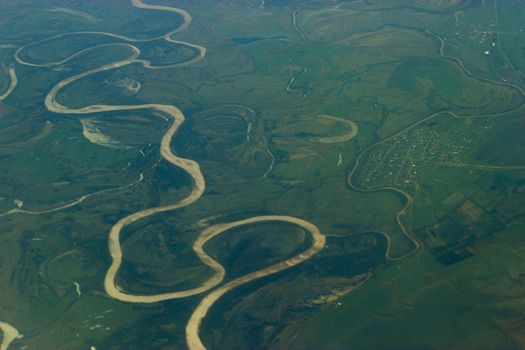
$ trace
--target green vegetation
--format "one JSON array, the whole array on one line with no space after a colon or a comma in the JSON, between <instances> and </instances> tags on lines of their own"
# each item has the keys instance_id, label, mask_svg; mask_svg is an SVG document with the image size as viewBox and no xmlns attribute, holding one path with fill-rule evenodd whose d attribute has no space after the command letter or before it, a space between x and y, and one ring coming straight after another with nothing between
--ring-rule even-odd
<instances>
[{"instance_id":1,"label":"green vegetation","mask_svg":"<svg viewBox=\"0 0 525 350\"><path fill-rule=\"evenodd\" d=\"M77 115L50 113L43 102L54 85L76 75L136 56L140 61L84 77L62 88L56 101L64 106L162 104L178 106L186 118L170 144L176 155L198 162L207 184L203 196L190 206L135 221L122 231L123 264L116 278L119 288L141 295L193 289L213 274L192 251L193 242L205 227L261 215L289 215L312 222L327 236L327 245L319 254L300 265L231 290L212 307L201 328L201 338L209 349L520 349L525 347L523 262L525 218L525 6L521 0L455 0L335 1L277 0L189 1L143 0L156 5L179 6L193 16L188 29L171 35L178 43L165 41L162 36L184 23L177 13L135 8L126 1L2 1L0 7L0 95L6 93L12 80L8 69L15 68L19 84L0 104L0 320L15 326L25 337L15 340L8 349L166 349L186 347L184 327L199 301L209 293L152 304L129 304L112 299L104 292L104 275L110 263L107 235L117 220L141 210L175 203L191 193L191 176L160 157L158 148L171 120L146 108ZM238 227L210 240L203 248L226 269L225 283L299 254L312 244L306 232L290 224L269 222ZM178 65L198 58L201 51L181 41L206 47L205 58L192 64L163 69L146 69L145 60L156 66Z\"/></svg>"},{"instance_id":2,"label":"green vegetation","mask_svg":"<svg viewBox=\"0 0 525 350\"><path fill-rule=\"evenodd\" d=\"M394 348L501 348L516 349L521 348L522 340L521 332L523 313L523 294L520 279L515 276L524 265L520 256L523 252L523 244L519 233L523 225L485 246L480 254L450 266L441 265L425 253L382 271L376 278L341 300L341 307L332 306L325 309L316 317L307 322L307 326L297 335L293 348L307 348L319 346L329 349L354 347L363 348L383 348L384 344ZM509 242L503 244L501 240Z\"/></svg>"}]
</instances>

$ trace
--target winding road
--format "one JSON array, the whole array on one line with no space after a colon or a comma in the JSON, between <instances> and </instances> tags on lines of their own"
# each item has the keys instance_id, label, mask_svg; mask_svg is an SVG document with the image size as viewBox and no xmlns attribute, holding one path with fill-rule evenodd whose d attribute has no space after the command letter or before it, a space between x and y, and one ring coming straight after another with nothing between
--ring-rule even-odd
<instances>
[{"instance_id":1,"label":"winding road","mask_svg":"<svg viewBox=\"0 0 525 350\"><path fill-rule=\"evenodd\" d=\"M15 54L15 59L19 64L36 67L51 67L63 64L84 53L102 46L119 45L131 50L130 56L123 60L108 63L101 66L67 78L59 82L50 90L45 99L45 106L49 111L60 114L79 115L115 111L148 110L171 118L172 123L161 139L160 153L163 158L173 165L185 171L192 179L192 189L188 196L175 203L146 209L136 212L121 219L113 226L109 234L108 246L112 261L104 280L105 290L110 296L121 301L133 303L153 303L171 299L182 298L205 292L223 281L225 274L225 268L205 252L204 245L211 239L233 228L257 223L278 221L292 223L306 230L312 236L312 243L310 247L298 255L279 263L243 276L227 283L205 296L192 314L186 328L186 339L189 350L205 349L199 336L200 325L208 311L219 298L232 289L249 282L284 270L308 260L325 246L325 237L315 225L298 218L287 216L257 216L233 222L212 225L201 232L193 245L193 249L200 260L214 271L213 276L196 288L152 295L139 295L124 291L117 283L116 278L122 263L123 255L120 239L120 235L123 229L132 223L159 213L167 212L186 207L196 202L204 194L206 183L198 163L192 160L179 157L171 151L171 141L185 119L184 113L175 106L159 104L121 105L102 105L96 104L78 108L71 108L58 103L56 97L62 88L88 76L134 64L139 64L148 69L162 69L179 67L197 63L206 56L206 49L202 46L172 39L172 35L188 28L192 19L191 15L183 10L168 6L144 4L141 0L131 0L132 6L147 10L157 10L174 12L182 16L184 23L177 28L159 37L151 39L136 39L121 35L103 32L81 32L61 34L19 48ZM102 35L129 42L99 45L81 50L62 60L46 63L30 62L22 58L23 51L29 47L63 37L79 35ZM179 45L183 45L198 50L198 54L185 62L170 65L156 66L149 61L140 59L140 49L129 43L150 41L163 40ZM82 197L76 201L56 209L57 210L80 203L86 197Z\"/></svg>"}]
</instances>

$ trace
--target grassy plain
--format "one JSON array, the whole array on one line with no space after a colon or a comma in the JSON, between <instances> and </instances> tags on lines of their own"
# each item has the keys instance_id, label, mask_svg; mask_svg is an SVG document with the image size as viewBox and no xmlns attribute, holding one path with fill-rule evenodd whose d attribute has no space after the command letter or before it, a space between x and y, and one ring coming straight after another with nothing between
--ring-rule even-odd
<instances>
[{"instance_id":1,"label":"grassy plain","mask_svg":"<svg viewBox=\"0 0 525 350\"><path fill-rule=\"evenodd\" d=\"M205 344L214 349L405 348L509 349L525 347L523 313L523 247L525 172L523 93L523 4L519 1L423 0L320 2L293 0L237 0L225 2L207 0L176 2L193 16L191 27L173 37L207 47L207 58L193 65L165 70L147 70L138 63L78 80L61 91L57 101L74 108L94 104L174 104L188 117L171 144L177 154L199 162L208 185L204 196L192 206L134 223L123 232L124 262L117 283L136 293L156 293L194 287L211 275L190 249L198 233L208 225L268 214L296 216L316 224L328 238L328 247L307 263L232 291L213 307L201 330ZM165 117L144 111L102 113L84 116L51 114L42 103L53 85L68 77L131 56L122 39L96 34L65 36L42 42L47 37L79 31L109 32L141 39L158 37L183 23L179 15L133 8L127 1L54 1L53 5L6 0L0 4L0 45L29 46L19 57L37 63L64 60L80 50L101 45L52 68L29 67L14 63L14 48L0 48L0 95L9 83L8 67L15 66L20 84L0 105L0 320L14 324L25 337L12 343L12 348L67 349L160 349L185 348L184 325L201 296L149 305L126 304L110 299L103 291L103 277L108 266L107 233L117 220L138 210L175 202L190 193L190 176L159 158L159 140L169 125ZM260 224L235 229L209 242L205 248L227 268L226 281L290 257L309 244L303 231L285 224ZM136 42L142 58L160 65L181 63L197 53L187 47L158 41ZM351 139L340 136L351 133L353 121L359 130ZM85 117L93 128L87 138ZM154 1L158 4L173 5L172 1Z\"/></svg>"}]
</instances>

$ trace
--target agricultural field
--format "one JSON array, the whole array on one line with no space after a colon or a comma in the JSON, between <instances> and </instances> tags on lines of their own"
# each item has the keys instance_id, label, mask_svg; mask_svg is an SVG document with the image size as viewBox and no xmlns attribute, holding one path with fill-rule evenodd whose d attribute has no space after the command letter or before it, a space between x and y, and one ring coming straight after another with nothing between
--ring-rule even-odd
<instances>
[{"instance_id":1,"label":"agricultural field","mask_svg":"<svg viewBox=\"0 0 525 350\"><path fill-rule=\"evenodd\" d=\"M525 137L525 3L521 0L156 0L74 1L4 0L0 2L0 304L0 350L37 349L91 350L138 349L525 349Z\"/></svg>"}]
</instances>

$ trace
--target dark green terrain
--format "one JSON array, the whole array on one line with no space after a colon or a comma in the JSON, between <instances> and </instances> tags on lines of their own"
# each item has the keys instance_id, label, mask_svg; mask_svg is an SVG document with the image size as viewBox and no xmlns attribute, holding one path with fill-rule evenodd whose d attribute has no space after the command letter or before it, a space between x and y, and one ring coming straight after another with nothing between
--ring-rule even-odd
<instances>
[{"instance_id":1,"label":"dark green terrain","mask_svg":"<svg viewBox=\"0 0 525 350\"><path fill-rule=\"evenodd\" d=\"M43 102L53 86L70 77L129 57L137 47L141 58L159 66L189 63L200 54L190 43L207 48L206 56L196 63L163 69L149 69L136 63L86 76L61 89L56 101L64 106L164 104L178 106L187 118L171 142L173 153L199 162L207 187L200 200L183 209L157 214L126 226L121 237L124 259L116 280L121 288L136 294L155 294L197 287L213 274L191 250L198 233L210 225L264 215L288 215L316 224L327 239L323 250L300 265L231 290L213 306L201 325L201 338L208 349L525 349L525 2L521 0L179 0L143 0L148 4L175 6L192 15L190 27L171 37L180 43L155 40L185 23L178 13L136 8L127 0L103 1L39 0L1 0L0 11L0 322L8 322L24 336L11 342L8 349L186 349L185 328L192 312L207 292L186 298L147 304L121 302L106 295L103 281L111 261L107 235L118 220L137 211L177 202L189 195L193 181L188 174L160 157L159 146L171 120L149 110L126 110L78 115L51 113ZM286 222L265 222L234 228L206 243L205 250L226 268L224 283L300 254L313 243L304 230ZM133 42L99 33L111 33L137 39Z\"/></svg>"}]
</instances>

